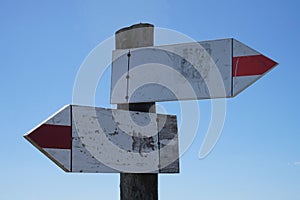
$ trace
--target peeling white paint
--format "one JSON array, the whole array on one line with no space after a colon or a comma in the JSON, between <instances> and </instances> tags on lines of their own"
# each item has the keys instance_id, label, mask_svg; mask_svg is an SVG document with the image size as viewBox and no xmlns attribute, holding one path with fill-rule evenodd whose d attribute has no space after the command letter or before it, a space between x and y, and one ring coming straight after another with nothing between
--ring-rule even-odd
<instances>
[{"instance_id":1,"label":"peeling white paint","mask_svg":"<svg viewBox=\"0 0 300 200\"><path fill-rule=\"evenodd\" d=\"M142 102L172 101L177 100L200 99L206 99L230 96L231 92L232 56L231 52L232 44L232 39L222 39L224 40L205 41L205 42L181 44L139 48L127 50L116 50L113 52L114 58L112 68L111 103ZM127 55L130 50L130 56L121 56L119 60L118 58L123 52ZM125 85L128 88L124 89Z\"/></svg>"},{"instance_id":2,"label":"peeling white paint","mask_svg":"<svg viewBox=\"0 0 300 200\"><path fill-rule=\"evenodd\" d=\"M56 125L58 125L71 126L70 113L70 105L67 105L65 106L55 113L45 121L45 124Z\"/></svg>"},{"instance_id":3,"label":"peeling white paint","mask_svg":"<svg viewBox=\"0 0 300 200\"><path fill-rule=\"evenodd\" d=\"M117 172L140 173L159 173L161 163L164 163L165 170L162 173L170 172L166 166L174 161L178 162L178 151L177 128L176 116L169 116L173 119L165 121L168 116L151 113L137 112L133 111L117 110L89 107L79 106L72 106L72 172L101 172L106 173ZM170 145L176 151L167 156L165 154L160 154L158 142L159 138L163 138L161 142L167 146ZM168 143L168 137L162 137L159 132L162 130L162 134L173 134L174 139L169 137L171 143ZM180 171L172 166L172 173ZM164 122L171 123L165 125ZM163 151L167 151L167 147Z\"/></svg>"},{"instance_id":4,"label":"peeling white paint","mask_svg":"<svg viewBox=\"0 0 300 200\"><path fill-rule=\"evenodd\" d=\"M47 152L48 155L51 156L53 161L60 165L64 168L68 170L69 172L71 169L71 150L69 149L59 149L47 148L43 148L44 151Z\"/></svg>"}]
</instances>

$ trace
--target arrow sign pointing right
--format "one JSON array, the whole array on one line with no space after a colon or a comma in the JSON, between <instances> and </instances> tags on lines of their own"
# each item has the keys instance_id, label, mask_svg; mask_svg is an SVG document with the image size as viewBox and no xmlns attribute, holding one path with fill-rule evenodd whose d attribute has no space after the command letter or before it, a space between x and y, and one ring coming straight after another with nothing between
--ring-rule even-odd
<instances>
[{"instance_id":1,"label":"arrow sign pointing right","mask_svg":"<svg viewBox=\"0 0 300 200\"><path fill-rule=\"evenodd\" d=\"M179 160L177 128L177 123L176 116L150 113L120 110L99 108L73 105L67 105L46 120L28 133L24 137L65 171L70 172L80 172L111 173L115 172L150 173L179 173Z\"/></svg>"},{"instance_id":2,"label":"arrow sign pointing right","mask_svg":"<svg viewBox=\"0 0 300 200\"><path fill-rule=\"evenodd\" d=\"M241 92L261 77L270 70L278 64L269 58L250 48L238 41L233 39L233 45L232 49L233 53L232 64L232 96L235 96Z\"/></svg>"},{"instance_id":3,"label":"arrow sign pointing right","mask_svg":"<svg viewBox=\"0 0 300 200\"><path fill-rule=\"evenodd\" d=\"M122 50L114 50L113 55L111 90L111 103L127 103L150 102L184 100L190 100L234 97L277 65L276 62L249 47L234 39L222 39L218 40L191 43L170 45Z\"/></svg>"}]
</instances>

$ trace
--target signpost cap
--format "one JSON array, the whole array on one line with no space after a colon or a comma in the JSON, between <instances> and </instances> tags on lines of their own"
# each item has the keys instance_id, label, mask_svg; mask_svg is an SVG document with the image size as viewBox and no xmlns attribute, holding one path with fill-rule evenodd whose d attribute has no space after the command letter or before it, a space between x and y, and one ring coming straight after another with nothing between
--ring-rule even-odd
<instances>
[{"instance_id":1,"label":"signpost cap","mask_svg":"<svg viewBox=\"0 0 300 200\"><path fill-rule=\"evenodd\" d=\"M152 27L153 29L154 25L153 24L147 23L137 23L139 24L130 25L132 26L122 28L115 32L115 34L116 34L129 30L137 28L138 28Z\"/></svg>"}]
</instances>

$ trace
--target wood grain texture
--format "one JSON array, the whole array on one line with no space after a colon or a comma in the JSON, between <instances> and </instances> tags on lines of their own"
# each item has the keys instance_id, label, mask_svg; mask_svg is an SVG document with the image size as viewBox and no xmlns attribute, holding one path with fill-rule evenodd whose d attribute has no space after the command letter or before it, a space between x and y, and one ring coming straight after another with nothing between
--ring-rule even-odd
<instances>
[{"instance_id":1,"label":"wood grain texture","mask_svg":"<svg viewBox=\"0 0 300 200\"><path fill-rule=\"evenodd\" d=\"M120 173L120 200L158 200L158 174L144 174L124 173ZM154 32L153 30L154 26L150 24L135 24L135 25L121 29L115 33L116 41L116 49L120 49L136 47L149 46L153 46L154 38ZM118 104L118 109L126 109L138 111L151 112L155 112L155 102L147 102L149 103L129 104ZM125 100L128 96L127 90L125 94ZM126 87L128 87L128 80L126 80ZM128 70L128 64L127 67Z\"/></svg>"}]
</instances>

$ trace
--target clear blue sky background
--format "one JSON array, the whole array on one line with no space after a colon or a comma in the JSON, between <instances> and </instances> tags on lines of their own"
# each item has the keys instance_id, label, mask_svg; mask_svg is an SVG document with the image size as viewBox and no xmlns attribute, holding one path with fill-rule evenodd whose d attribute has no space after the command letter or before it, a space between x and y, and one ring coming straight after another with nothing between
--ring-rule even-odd
<instances>
[{"instance_id":1,"label":"clear blue sky background","mask_svg":"<svg viewBox=\"0 0 300 200\"><path fill-rule=\"evenodd\" d=\"M198 133L193 144L181 159L181 173L177 175L160 175L159 182L160 199L251 200L300 200L300 179L299 80L300 69L298 61L300 50L299 1L295 0L278 1L243 0L177 1L165 0L145 1L141 0L129 1L31 1L10 1L0 1L0 89L1 93L0 104L1 113L0 178L0 199L4 200L103 199L119 199L119 174L66 174L25 140L22 136L62 106L72 102L72 91L77 71L86 56L99 43L114 34L119 28L141 22L149 22L157 26L177 30L199 41L220 38L234 37L279 62L279 66L238 96L227 101L227 116L221 138L210 155L202 161L197 158L209 119L209 102L200 102L202 116ZM108 91L100 91L96 101L98 106L109 106ZM172 105L170 112L176 114L177 110L176 105ZM109 88L109 81L103 81L103 87Z\"/></svg>"}]
</instances>

